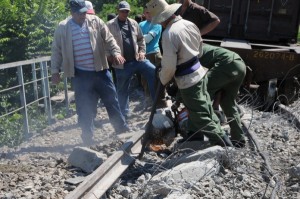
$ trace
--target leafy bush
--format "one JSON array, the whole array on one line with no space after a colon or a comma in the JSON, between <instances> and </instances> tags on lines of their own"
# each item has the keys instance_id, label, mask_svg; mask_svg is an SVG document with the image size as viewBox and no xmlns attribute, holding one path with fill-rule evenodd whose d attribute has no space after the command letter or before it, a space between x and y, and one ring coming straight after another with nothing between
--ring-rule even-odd
<instances>
[{"instance_id":1,"label":"leafy bush","mask_svg":"<svg viewBox=\"0 0 300 199\"><path fill-rule=\"evenodd\" d=\"M19 145L21 143L23 134L23 119L21 114L16 113L11 116L2 118L0 118L0 147L4 146L4 145L12 147L13 146Z\"/></svg>"}]
</instances>

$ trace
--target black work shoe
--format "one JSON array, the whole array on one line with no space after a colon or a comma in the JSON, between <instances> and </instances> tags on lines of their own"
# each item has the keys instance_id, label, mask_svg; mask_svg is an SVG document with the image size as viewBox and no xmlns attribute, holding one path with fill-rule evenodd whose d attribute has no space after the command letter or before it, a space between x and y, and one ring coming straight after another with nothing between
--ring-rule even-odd
<instances>
[{"instance_id":1,"label":"black work shoe","mask_svg":"<svg viewBox=\"0 0 300 199\"><path fill-rule=\"evenodd\" d=\"M185 140L182 142L189 141L204 141L204 135L201 133L199 133L189 132L187 135L183 136L183 140Z\"/></svg>"},{"instance_id":2,"label":"black work shoe","mask_svg":"<svg viewBox=\"0 0 300 199\"><path fill-rule=\"evenodd\" d=\"M246 141L242 139L243 140L231 140L232 143L234 147L239 148L244 148L246 143Z\"/></svg>"},{"instance_id":3,"label":"black work shoe","mask_svg":"<svg viewBox=\"0 0 300 199\"><path fill-rule=\"evenodd\" d=\"M227 135L225 134L222 138L221 136L221 140L220 140L215 144L223 147L229 146L227 147L233 147L233 145L231 141Z\"/></svg>"}]
</instances>

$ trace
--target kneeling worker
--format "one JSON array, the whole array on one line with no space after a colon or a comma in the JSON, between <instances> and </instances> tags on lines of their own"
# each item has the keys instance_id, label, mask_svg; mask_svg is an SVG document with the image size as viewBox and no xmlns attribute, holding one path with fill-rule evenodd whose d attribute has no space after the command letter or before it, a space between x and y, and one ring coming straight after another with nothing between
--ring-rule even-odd
<instances>
[{"instance_id":1,"label":"kneeling worker","mask_svg":"<svg viewBox=\"0 0 300 199\"><path fill-rule=\"evenodd\" d=\"M162 67L159 76L162 84L165 85L175 76L175 80L178 86L182 100L189 113L189 118L188 127L191 132L200 132L209 138L211 145L232 146L232 144L228 137L221 128L219 121L212 108L210 98L206 88L207 79L206 76L206 70L200 64L198 57L202 52L202 40L200 32L196 25L174 14L181 5L182 4L173 4L169 5L165 0L151 0L147 5L148 10L152 16L152 23L160 23L165 29L162 35L162 47L164 53L162 59Z\"/></svg>"},{"instance_id":2,"label":"kneeling worker","mask_svg":"<svg viewBox=\"0 0 300 199\"><path fill-rule=\"evenodd\" d=\"M233 144L237 147L244 147L245 143L245 137L242 128L240 115L237 108L235 100L237 96L240 87L243 81L246 74L246 66L244 62L240 56L236 53L227 49L220 47L204 44L203 47L203 54L200 59L201 64L205 67L209 68L207 75L208 79L207 90L209 93L212 100L214 100L213 105L214 109L218 109L220 105L226 117L230 127L231 140Z\"/></svg>"}]
</instances>

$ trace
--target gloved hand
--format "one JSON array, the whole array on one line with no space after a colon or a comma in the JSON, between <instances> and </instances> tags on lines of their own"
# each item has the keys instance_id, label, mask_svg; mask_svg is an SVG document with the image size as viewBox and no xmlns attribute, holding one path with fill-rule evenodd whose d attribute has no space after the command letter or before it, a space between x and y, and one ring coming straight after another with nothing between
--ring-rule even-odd
<instances>
[{"instance_id":1,"label":"gloved hand","mask_svg":"<svg viewBox=\"0 0 300 199\"><path fill-rule=\"evenodd\" d=\"M179 105L180 107L180 102L176 101L174 102L173 103L171 107L171 110L174 111L178 110Z\"/></svg>"},{"instance_id":2,"label":"gloved hand","mask_svg":"<svg viewBox=\"0 0 300 199\"><path fill-rule=\"evenodd\" d=\"M172 82L166 86L166 90L169 96L176 97L178 90L178 89L177 85L173 82Z\"/></svg>"}]
</instances>

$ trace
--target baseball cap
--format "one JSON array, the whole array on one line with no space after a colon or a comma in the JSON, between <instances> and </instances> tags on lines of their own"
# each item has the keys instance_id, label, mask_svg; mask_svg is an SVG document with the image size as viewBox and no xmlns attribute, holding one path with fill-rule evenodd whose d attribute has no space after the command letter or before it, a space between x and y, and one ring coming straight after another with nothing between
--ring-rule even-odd
<instances>
[{"instance_id":1,"label":"baseball cap","mask_svg":"<svg viewBox=\"0 0 300 199\"><path fill-rule=\"evenodd\" d=\"M87 8L88 9L87 14L95 14L95 11L94 11L92 3L89 1L85 1L85 5Z\"/></svg>"},{"instance_id":2,"label":"baseball cap","mask_svg":"<svg viewBox=\"0 0 300 199\"><path fill-rule=\"evenodd\" d=\"M72 12L76 12L85 13L88 11L87 7L85 5L85 1L83 0L70 0L70 7L72 11Z\"/></svg>"},{"instance_id":3,"label":"baseball cap","mask_svg":"<svg viewBox=\"0 0 300 199\"><path fill-rule=\"evenodd\" d=\"M126 10L130 11L130 4L129 6L128 2L124 1L121 1L118 6L118 10Z\"/></svg>"}]
</instances>

